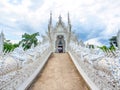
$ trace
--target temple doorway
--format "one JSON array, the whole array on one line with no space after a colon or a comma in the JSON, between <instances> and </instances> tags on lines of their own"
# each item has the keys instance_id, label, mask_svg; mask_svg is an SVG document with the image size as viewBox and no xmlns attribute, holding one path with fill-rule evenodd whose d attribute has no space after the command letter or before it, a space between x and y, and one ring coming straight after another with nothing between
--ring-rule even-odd
<instances>
[{"instance_id":1,"label":"temple doorway","mask_svg":"<svg viewBox=\"0 0 120 90\"><path fill-rule=\"evenodd\" d=\"M57 53L61 53L65 52L65 43L64 36L62 35L58 35L57 38L56 43L55 47L56 45L56 51Z\"/></svg>"}]
</instances>

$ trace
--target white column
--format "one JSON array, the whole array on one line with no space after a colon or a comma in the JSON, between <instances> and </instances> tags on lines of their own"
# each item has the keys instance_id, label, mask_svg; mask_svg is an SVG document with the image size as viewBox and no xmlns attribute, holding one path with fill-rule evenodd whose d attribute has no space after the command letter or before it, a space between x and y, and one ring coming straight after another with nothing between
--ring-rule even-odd
<instances>
[{"instance_id":1,"label":"white column","mask_svg":"<svg viewBox=\"0 0 120 90\"><path fill-rule=\"evenodd\" d=\"M120 51L120 29L117 34L117 44Z\"/></svg>"},{"instance_id":2,"label":"white column","mask_svg":"<svg viewBox=\"0 0 120 90\"><path fill-rule=\"evenodd\" d=\"M4 36L3 32L1 32L0 37L0 54L4 53L3 52L3 51L4 45L3 47L4 41Z\"/></svg>"}]
</instances>

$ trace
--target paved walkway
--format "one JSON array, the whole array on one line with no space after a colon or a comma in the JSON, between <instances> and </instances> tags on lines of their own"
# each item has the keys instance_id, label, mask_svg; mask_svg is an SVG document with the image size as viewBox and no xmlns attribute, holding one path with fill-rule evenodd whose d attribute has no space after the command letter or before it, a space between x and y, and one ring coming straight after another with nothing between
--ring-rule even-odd
<instances>
[{"instance_id":1,"label":"paved walkway","mask_svg":"<svg viewBox=\"0 0 120 90\"><path fill-rule=\"evenodd\" d=\"M55 53L53 54L52 54L47 63L45 67L38 77L29 90L90 90L82 78L79 74L70 57L67 53Z\"/></svg>"}]
</instances>

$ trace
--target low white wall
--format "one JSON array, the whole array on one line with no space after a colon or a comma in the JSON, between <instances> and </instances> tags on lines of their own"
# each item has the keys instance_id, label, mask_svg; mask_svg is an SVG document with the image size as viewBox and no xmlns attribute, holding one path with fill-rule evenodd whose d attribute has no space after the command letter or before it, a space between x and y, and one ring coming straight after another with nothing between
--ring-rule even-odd
<instances>
[{"instance_id":1,"label":"low white wall","mask_svg":"<svg viewBox=\"0 0 120 90\"><path fill-rule=\"evenodd\" d=\"M71 53L72 52L68 52L71 58L77 69L83 78L90 88L92 90L100 90L89 78L82 69L79 64L75 58Z\"/></svg>"},{"instance_id":2,"label":"low white wall","mask_svg":"<svg viewBox=\"0 0 120 90\"><path fill-rule=\"evenodd\" d=\"M50 56L52 52L49 52L49 53L46 57L41 64L33 74L24 82L22 83L24 84L20 85L18 89L16 90L27 90L30 86L34 80L40 72L48 60L48 59Z\"/></svg>"}]
</instances>

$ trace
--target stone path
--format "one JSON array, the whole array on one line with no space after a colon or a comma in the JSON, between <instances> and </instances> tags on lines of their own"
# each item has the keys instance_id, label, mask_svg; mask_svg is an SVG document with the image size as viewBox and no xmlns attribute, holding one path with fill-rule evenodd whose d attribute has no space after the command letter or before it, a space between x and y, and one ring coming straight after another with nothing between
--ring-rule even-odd
<instances>
[{"instance_id":1,"label":"stone path","mask_svg":"<svg viewBox=\"0 0 120 90\"><path fill-rule=\"evenodd\" d=\"M86 84L82 78L79 74L70 57L67 53L55 53L53 54L52 54L47 63L45 67L38 77L28 90L90 90L88 86Z\"/></svg>"}]
</instances>

